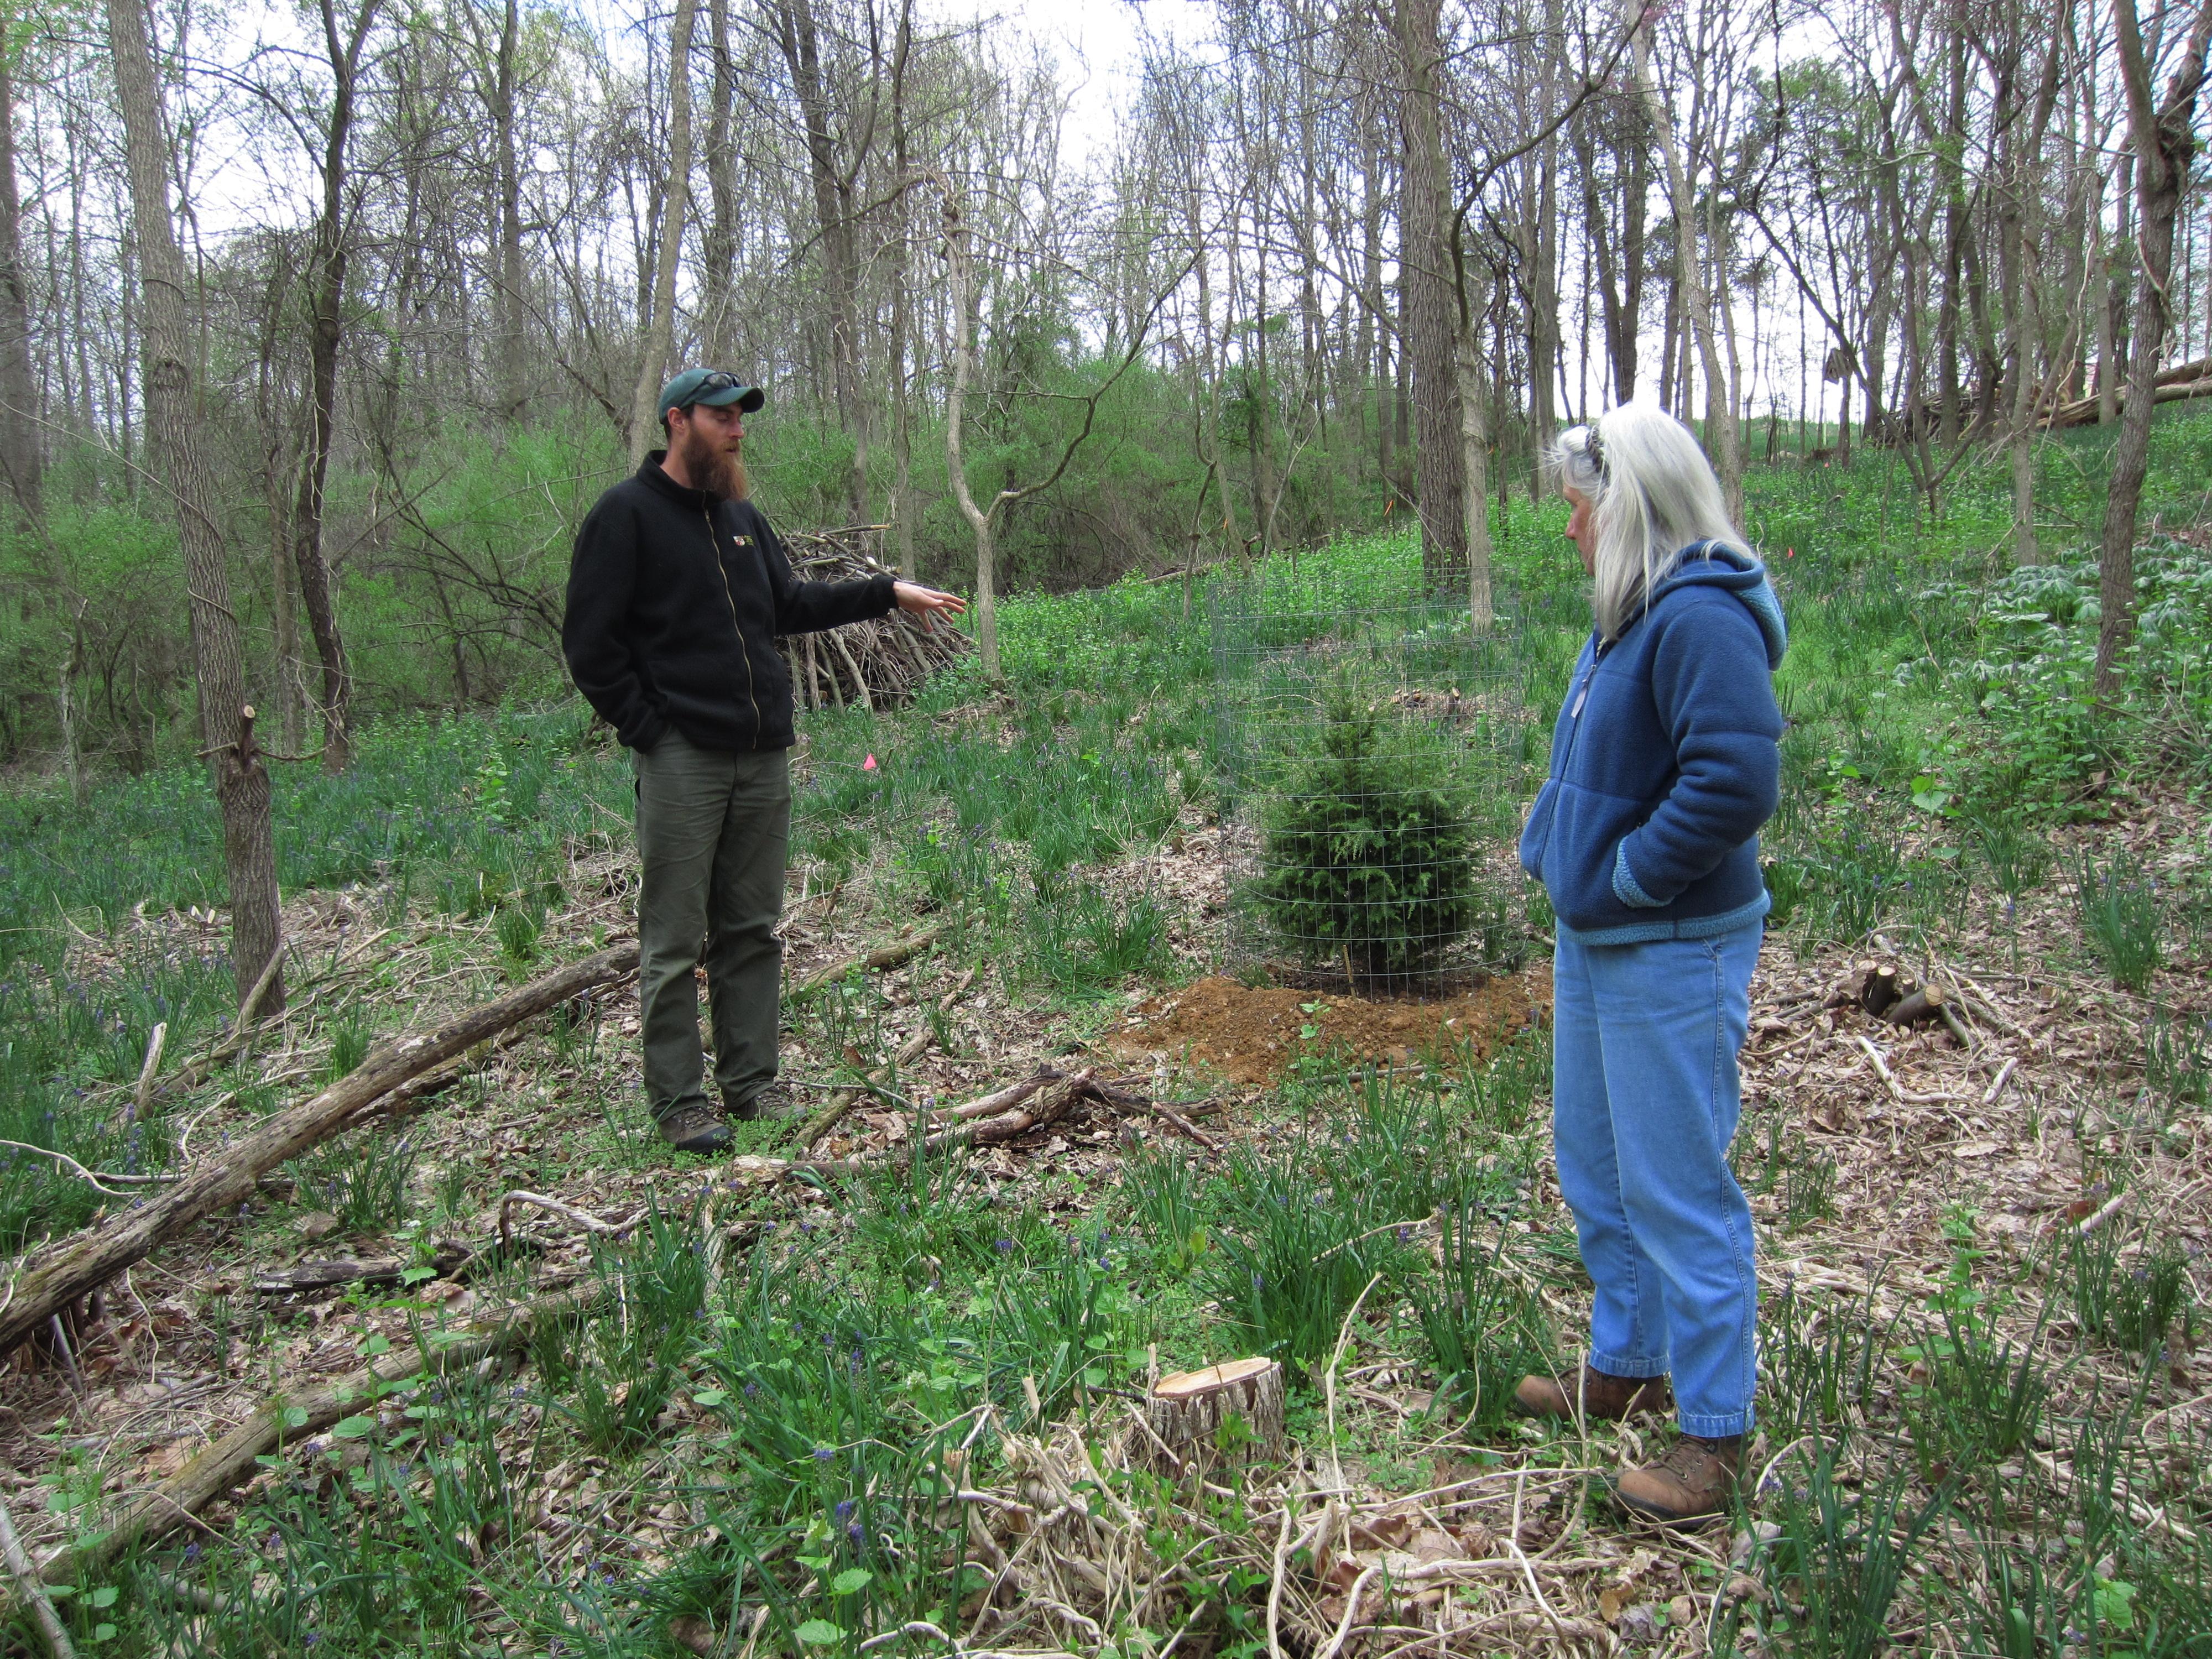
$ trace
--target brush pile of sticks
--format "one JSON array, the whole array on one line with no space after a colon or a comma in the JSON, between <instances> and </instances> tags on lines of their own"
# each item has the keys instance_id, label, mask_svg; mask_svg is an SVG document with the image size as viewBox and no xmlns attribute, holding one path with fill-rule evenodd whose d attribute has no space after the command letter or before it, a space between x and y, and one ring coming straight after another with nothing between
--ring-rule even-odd
<instances>
[{"instance_id":1,"label":"brush pile of sticks","mask_svg":"<svg viewBox=\"0 0 2212 1659\"><path fill-rule=\"evenodd\" d=\"M788 636L779 641L799 703L807 710L856 704L866 709L894 706L911 697L929 675L951 664L972 647L969 636L945 620L929 623L895 609L882 618L848 624L831 630ZM866 526L817 532L785 532L782 537L796 576L802 580L842 581L888 574L876 551L883 526Z\"/></svg>"}]
</instances>

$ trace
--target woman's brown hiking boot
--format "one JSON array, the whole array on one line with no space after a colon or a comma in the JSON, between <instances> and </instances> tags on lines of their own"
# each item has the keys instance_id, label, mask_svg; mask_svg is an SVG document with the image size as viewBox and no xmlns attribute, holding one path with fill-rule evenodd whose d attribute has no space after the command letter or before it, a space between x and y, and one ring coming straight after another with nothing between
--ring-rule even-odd
<instances>
[{"instance_id":1,"label":"woman's brown hiking boot","mask_svg":"<svg viewBox=\"0 0 2212 1659\"><path fill-rule=\"evenodd\" d=\"M1700 1524L1725 1515L1730 1508L1740 1479L1744 1446L1743 1436L1710 1438L1684 1434L1659 1462L1647 1468L1624 1470L1614 1487L1620 1503L1634 1513L1673 1526Z\"/></svg>"},{"instance_id":2,"label":"woman's brown hiking boot","mask_svg":"<svg viewBox=\"0 0 2212 1659\"><path fill-rule=\"evenodd\" d=\"M1665 1377L1634 1378L1617 1377L1583 1365L1576 1380L1535 1375L1525 1376L1515 1391L1513 1407L1520 1413L1531 1416L1620 1421L1637 1412L1673 1413L1674 1403L1668 1382Z\"/></svg>"}]
</instances>

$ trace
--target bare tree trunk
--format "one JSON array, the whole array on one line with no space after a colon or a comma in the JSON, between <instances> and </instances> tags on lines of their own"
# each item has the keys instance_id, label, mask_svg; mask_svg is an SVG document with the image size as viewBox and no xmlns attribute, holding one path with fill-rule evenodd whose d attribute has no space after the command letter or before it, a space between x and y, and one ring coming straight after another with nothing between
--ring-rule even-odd
<instances>
[{"instance_id":1,"label":"bare tree trunk","mask_svg":"<svg viewBox=\"0 0 2212 1659\"><path fill-rule=\"evenodd\" d=\"M907 353L912 323L908 291L912 237L912 179L905 113L905 72L911 45L913 0L902 0L894 60L892 91L894 173L897 194L890 274L892 294L890 386L892 402L894 463L891 513L896 529L900 577L911 580L916 575L914 529L915 504L911 485L912 416Z\"/></svg>"},{"instance_id":2,"label":"bare tree trunk","mask_svg":"<svg viewBox=\"0 0 2212 1659\"><path fill-rule=\"evenodd\" d=\"M2135 599L2132 556L2139 502L2147 470L2156 376L2172 311L2168 292L2176 220L2197 147L2192 123L2197 94L2204 76L2208 36L2212 36L2212 0L2203 0L2182 56L2160 103L2154 104L2151 66L2143 51L2134 0L2112 0L2116 40L2136 164L2140 270L2133 311L2128 392L2110 476L2101 546L2100 594L2101 608L2094 694L2108 706L2120 690L2120 659L2132 637Z\"/></svg>"},{"instance_id":3,"label":"bare tree trunk","mask_svg":"<svg viewBox=\"0 0 2212 1659\"><path fill-rule=\"evenodd\" d=\"M126 152L141 286L141 334L148 445L178 509L204 741L215 761L215 784L222 820L232 919L234 971L240 1000L258 981L280 946L270 782L252 734L253 711L244 703L240 631L230 599L226 555L203 448L205 425L198 405L196 339L185 305L188 280L171 216L168 149L142 0L106 0L108 36ZM264 1013L283 1006L281 968L258 1005Z\"/></svg>"},{"instance_id":4,"label":"bare tree trunk","mask_svg":"<svg viewBox=\"0 0 2212 1659\"><path fill-rule=\"evenodd\" d=\"M995 684L1000 678L995 610L994 520L996 511L985 512L975 501L965 473L962 447L965 398L973 372L973 339L977 300L963 213L957 198L946 191L942 210L945 252L951 284L951 318L953 331L951 377L947 396L946 443L948 473L957 505L974 535L976 552L975 616L980 666L986 681Z\"/></svg>"},{"instance_id":5,"label":"bare tree trunk","mask_svg":"<svg viewBox=\"0 0 2212 1659\"><path fill-rule=\"evenodd\" d=\"M841 424L854 447L848 477L848 509L855 524L867 521L869 434L860 372L857 288L858 272L849 181L840 173L821 70L811 0L781 0L775 12L780 40L800 106L819 227L824 284L830 297L833 377Z\"/></svg>"},{"instance_id":6,"label":"bare tree trunk","mask_svg":"<svg viewBox=\"0 0 2212 1659\"><path fill-rule=\"evenodd\" d=\"M362 0L349 40L341 41L334 0L320 0L325 47L333 76L333 98L322 164L324 191L321 215L315 230L313 267L315 284L311 319L308 442L294 520L294 551L301 600L322 668L323 768L329 774L349 770L352 757L349 667L337 617L330 574L322 544L325 485L334 424L337 367L343 335L343 289L349 259L344 201L349 138L361 56L381 0Z\"/></svg>"},{"instance_id":7,"label":"bare tree trunk","mask_svg":"<svg viewBox=\"0 0 2212 1659\"><path fill-rule=\"evenodd\" d=\"M1401 278L1406 326L1402 343L1410 358L1416 428L1417 503L1421 524L1424 574L1433 587L1463 572L1467 559L1465 489L1451 294L1445 236L1448 213L1437 79L1441 56L1438 0L1395 0L1394 26L1401 74L1400 120L1403 143Z\"/></svg>"},{"instance_id":8,"label":"bare tree trunk","mask_svg":"<svg viewBox=\"0 0 2212 1659\"><path fill-rule=\"evenodd\" d=\"M691 162L690 51L696 0L677 0L672 27L668 76L670 135L668 176L662 195L660 226L640 368L632 403L629 447L632 467L641 465L657 432L659 392L665 378L672 338L675 281L684 226Z\"/></svg>"},{"instance_id":9,"label":"bare tree trunk","mask_svg":"<svg viewBox=\"0 0 2212 1659\"><path fill-rule=\"evenodd\" d=\"M0 22L0 471L4 471L4 483L27 515L36 522L41 516L43 454L40 409L30 355L28 307L21 263L20 200L15 164L14 85L10 61L15 46Z\"/></svg>"},{"instance_id":10,"label":"bare tree trunk","mask_svg":"<svg viewBox=\"0 0 2212 1659\"><path fill-rule=\"evenodd\" d=\"M1965 44L1955 31L1947 38L1945 51L1949 70L1948 114L1945 144L1937 149L1946 186L1943 285L1937 314L1942 380L1942 440L1947 453L1954 449L1962 435L1964 391L1961 375L1961 303L1966 241L1969 233L1968 202L1963 167L1957 162L1966 141Z\"/></svg>"},{"instance_id":11,"label":"bare tree trunk","mask_svg":"<svg viewBox=\"0 0 2212 1659\"><path fill-rule=\"evenodd\" d=\"M1697 213L1686 165L1674 131L1671 110L1650 76L1649 62L1649 25L1640 20L1650 14L1632 10L1627 21L1637 31L1632 53L1635 82L1646 106L1666 168L1669 198L1675 225L1682 307L1709 386L1728 386L1715 334L1712 295L1707 291L1701 259L1697 250ZM1705 437L1718 473L1730 522L1742 523L1742 483L1740 434L1733 416Z\"/></svg>"},{"instance_id":12,"label":"bare tree trunk","mask_svg":"<svg viewBox=\"0 0 2212 1659\"><path fill-rule=\"evenodd\" d=\"M1487 279L1478 285L1477 303L1471 303L1455 338L1462 428L1462 460L1466 480L1465 503L1471 629L1477 633L1486 632L1495 622L1491 572L1492 549L1487 512L1488 437L1485 418L1487 395L1484 386L1479 325L1488 307Z\"/></svg>"},{"instance_id":13,"label":"bare tree trunk","mask_svg":"<svg viewBox=\"0 0 2212 1659\"><path fill-rule=\"evenodd\" d=\"M738 214L733 116L737 76L731 52L728 0L708 0L714 64L706 159L712 214L702 243L703 351L707 363L724 368L733 346L734 286Z\"/></svg>"},{"instance_id":14,"label":"bare tree trunk","mask_svg":"<svg viewBox=\"0 0 2212 1659\"><path fill-rule=\"evenodd\" d=\"M2134 156L2124 154L2115 171L2115 234L2100 252L2101 302L2099 309L2098 423L2109 426L2118 418L2120 386L2125 372L2126 337L2125 317L2127 254L2131 242L2131 209L2134 200Z\"/></svg>"},{"instance_id":15,"label":"bare tree trunk","mask_svg":"<svg viewBox=\"0 0 2212 1659\"><path fill-rule=\"evenodd\" d=\"M522 253L520 163L515 136L518 91L519 0L504 0L494 75L492 107L496 189L498 192L499 278L496 313L500 338L500 413L510 424L522 419L527 398L526 307Z\"/></svg>"},{"instance_id":16,"label":"bare tree trunk","mask_svg":"<svg viewBox=\"0 0 2212 1659\"><path fill-rule=\"evenodd\" d=\"M62 740L65 774L73 802L82 808L86 803L89 793L82 761L81 743L76 723L76 682L85 668L83 628L84 602L78 601L73 618L70 646L58 674L57 710Z\"/></svg>"}]
</instances>

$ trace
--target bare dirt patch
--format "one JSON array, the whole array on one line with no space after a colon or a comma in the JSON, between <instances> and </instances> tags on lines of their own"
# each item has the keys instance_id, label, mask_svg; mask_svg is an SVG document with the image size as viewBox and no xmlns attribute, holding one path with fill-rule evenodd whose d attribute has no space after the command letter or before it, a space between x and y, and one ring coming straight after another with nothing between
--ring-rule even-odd
<instances>
[{"instance_id":1,"label":"bare dirt patch","mask_svg":"<svg viewBox=\"0 0 2212 1659\"><path fill-rule=\"evenodd\" d=\"M1107 1039L1106 1048L1128 1060L1165 1054L1200 1065L1240 1087L1261 1087L1279 1081L1302 1055L1334 1051L1381 1064L1407 1065L1421 1057L1470 1046L1480 1059L1531 1025L1547 1022L1552 996L1548 963L1539 963L1459 994L1434 1000L1376 1000L1285 987L1249 987L1225 976L1213 975L1138 1006L1129 1027Z\"/></svg>"}]
</instances>

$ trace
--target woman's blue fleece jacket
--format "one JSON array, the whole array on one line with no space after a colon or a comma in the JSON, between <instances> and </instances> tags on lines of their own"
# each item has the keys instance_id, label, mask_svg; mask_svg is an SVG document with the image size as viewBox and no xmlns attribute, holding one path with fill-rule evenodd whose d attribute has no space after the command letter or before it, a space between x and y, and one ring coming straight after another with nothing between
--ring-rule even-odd
<instances>
[{"instance_id":1,"label":"woman's blue fleece jacket","mask_svg":"<svg viewBox=\"0 0 2212 1659\"><path fill-rule=\"evenodd\" d=\"M1582 650L1553 736L1549 777L1533 807L1519 845L1522 866L1546 885L1561 926L1584 943L1607 945L1720 935L1764 915L1770 904L1758 858L1757 832L1778 804L1780 719L1771 678L1787 646L1781 608L1759 561L1714 543L1694 545L1615 641L1601 647L1595 633Z\"/></svg>"}]
</instances>

